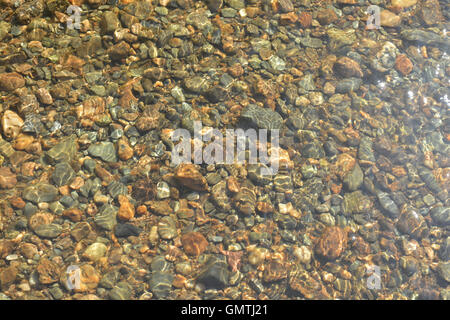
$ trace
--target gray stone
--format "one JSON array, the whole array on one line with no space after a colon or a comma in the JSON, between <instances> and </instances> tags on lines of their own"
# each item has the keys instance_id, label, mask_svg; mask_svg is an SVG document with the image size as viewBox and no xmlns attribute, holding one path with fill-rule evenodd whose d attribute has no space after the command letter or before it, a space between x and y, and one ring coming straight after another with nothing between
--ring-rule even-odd
<instances>
[{"instance_id":1,"label":"gray stone","mask_svg":"<svg viewBox=\"0 0 450 320\"><path fill-rule=\"evenodd\" d=\"M58 144L51 148L46 154L46 159L52 164L64 161L67 162L71 162L73 158L77 151L78 147L76 141L76 135L72 135L65 139Z\"/></svg>"},{"instance_id":2,"label":"gray stone","mask_svg":"<svg viewBox=\"0 0 450 320\"><path fill-rule=\"evenodd\" d=\"M41 225L35 228L34 232L40 237L47 238L51 238L49 239L55 238L60 235L62 231L62 227L60 225L51 223L52 224L47 224Z\"/></svg>"},{"instance_id":3,"label":"gray stone","mask_svg":"<svg viewBox=\"0 0 450 320\"><path fill-rule=\"evenodd\" d=\"M57 188L51 185L43 183L39 183L41 184L33 185L28 187L24 190L22 195L25 200L30 201L34 203L47 202L51 202L55 200L58 196L58 192Z\"/></svg>"},{"instance_id":4,"label":"gray stone","mask_svg":"<svg viewBox=\"0 0 450 320\"><path fill-rule=\"evenodd\" d=\"M430 214L432 218L434 223L438 225L443 227L448 226L450 225L450 207L444 207L438 206L440 207L435 207L430 210Z\"/></svg>"},{"instance_id":5,"label":"gray stone","mask_svg":"<svg viewBox=\"0 0 450 320\"><path fill-rule=\"evenodd\" d=\"M346 188L350 191L355 191L360 187L363 182L364 176L363 172L360 167L358 163L356 163L353 169L345 176L344 180L344 184Z\"/></svg>"},{"instance_id":6,"label":"gray stone","mask_svg":"<svg viewBox=\"0 0 450 320\"><path fill-rule=\"evenodd\" d=\"M158 272L153 272L149 283L150 289L150 291L154 294L157 299L161 299L167 297L171 291L173 279L174 278L173 274L172 274L168 272L162 272L156 271Z\"/></svg>"},{"instance_id":7,"label":"gray stone","mask_svg":"<svg viewBox=\"0 0 450 320\"><path fill-rule=\"evenodd\" d=\"M158 232L161 238L167 240L173 239L174 238L178 235L176 225L174 220L169 216L166 216L162 218L158 224Z\"/></svg>"},{"instance_id":8,"label":"gray stone","mask_svg":"<svg viewBox=\"0 0 450 320\"><path fill-rule=\"evenodd\" d=\"M115 147L113 143L109 142L100 142L98 143L90 146L87 151L91 156L100 158L104 161L109 162L117 162L117 156Z\"/></svg>"},{"instance_id":9,"label":"gray stone","mask_svg":"<svg viewBox=\"0 0 450 320\"><path fill-rule=\"evenodd\" d=\"M281 129L283 123L283 119L280 114L267 108L261 108L254 104L250 104L242 110L241 117L242 120L257 128L262 129L266 129L270 130L275 129Z\"/></svg>"},{"instance_id":10,"label":"gray stone","mask_svg":"<svg viewBox=\"0 0 450 320\"><path fill-rule=\"evenodd\" d=\"M68 185L75 176L75 172L70 165L66 162L61 162L56 165L54 170L52 174L52 179L55 184L59 187L64 185Z\"/></svg>"},{"instance_id":11,"label":"gray stone","mask_svg":"<svg viewBox=\"0 0 450 320\"><path fill-rule=\"evenodd\" d=\"M105 204L100 208L100 212L95 216L94 220L96 224L100 227L109 231L112 231L117 223L116 217L118 210L118 208L114 206L109 204Z\"/></svg>"},{"instance_id":12,"label":"gray stone","mask_svg":"<svg viewBox=\"0 0 450 320\"><path fill-rule=\"evenodd\" d=\"M440 262L438 266L438 270L439 274L445 281L450 282L450 262Z\"/></svg>"},{"instance_id":13,"label":"gray stone","mask_svg":"<svg viewBox=\"0 0 450 320\"><path fill-rule=\"evenodd\" d=\"M208 288L220 289L228 286L230 274L228 270L228 266L226 262L222 259L214 257L211 257L203 268L203 269L197 279L199 282L204 284Z\"/></svg>"}]
</instances>

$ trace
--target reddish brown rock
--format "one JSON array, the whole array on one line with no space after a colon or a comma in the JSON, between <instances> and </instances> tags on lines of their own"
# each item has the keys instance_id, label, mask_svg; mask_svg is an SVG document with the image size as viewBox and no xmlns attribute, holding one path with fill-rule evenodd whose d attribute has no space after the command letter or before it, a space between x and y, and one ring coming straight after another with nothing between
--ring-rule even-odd
<instances>
[{"instance_id":1,"label":"reddish brown rock","mask_svg":"<svg viewBox=\"0 0 450 320\"><path fill-rule=\"evenodd\" d=\"M335 12L330 8L324 8L326 9L321 9L317 14L317 19L320 23L322 25L328 25L336 21L338 18Z\"/></svg>"},{"instance_id":2,"label":"reddish brown rock","mask_svg":"<svg viewBox=\"0 0 450 320\"><path fill-rule=\"evenodd\" d=\"M343 58L338 59L334 65L334 68L336 72L345 78L352 77L356 77L361 78L363 77L363 73L360 66L358 62L350 58L346 57L341 57Z\"/></svg>"},{"instance_id":3,"label":"reddish brown rock","mask_svg":"<svg viewBox=\"0 0 450 320\"><path fill-rule=\"evenodd\" d=\"M81 221L83 215L83 211L77 208L70 208L72 209L68 209L63 212L63 216L68 218L69 219L74 222L78 222Z\"/></svg>"},{"instance_id":4,"label":"reddish brown rock","mask_svg":"<svg viewBox=\"0 0 450 320\"><path fill-rule=\"evenodd\" d=\"M396 59L395 66L396 70L400 72L401 74L405 76L409 74L413 69L413 65L411 61L406 55L402 54L399 54Z\"/></svg>"},{"instance_id":5,"label":"reddish brown rock","mask_svg":"<svg viewBox=\"0 0 450 320\"><path fill-rule=\"evenodd\" d=\"M324 231L317 244L315 248L317 254L330 260L334 260L338 258L345 250L347 246L347 231L337 226L327 227Z\"/></svg>"},{"instance_id":6,"label":"reddish brown rock","mask_svg":"<svg viewBox=\"0 0 450 320\"><path fill-rule=\"evenodd\" d=\"M208 241L206 239L201 233L197 232L191 232L184 234L181 239L184 251L189 255L193 255L197 256L203 253L206 249L208 245Z\"/></svg>"},{"instance_id":7,"label":"reddish brown rock","mask_svg":"<svg viewBox=\"0 0 450 320\"><path fill-rule=\"evenodd\" d=\"M312 16L310 13L306 12L301 12L299 16L299 21L301 25L303 28L307 28L311 26L312 24Z\"/></svg>"},{"instance_id":8,"label":"reddish brown rock","mask_svg":"<svg viewBox=\"0 0 450 320\"><path fill-rule=\"evenodd\" d=\"M117 44L113 46L108 49L108 54L112 61L119 61L126 58L130 54L131 50L131 48L129 44L124 41L122 41Z\"/></svg>"},{"instance_id":9,"label":"reddish brown rock","mask_svg":"<svg viewBox=\"0 0 450 320\"><path fill-rule=\"evenodd\" d=\"M20 197L14 197L9 200L12 207L16 209L22 209L24 208L26 204L24 200Z\"/></svg>"},{"instance_id":10,"label":"reddish brown rock","mask_svg":"<svg viewBox=\"0 0 450 320\"><path fill-rule=\"evenodd\" d=\"M124 161L131 159L133 157L134 151L130 146L126 138L122 138L118 140L117 145L117 150L119 158L120 159Z\"/></svg>"},{"instance_id":11,"label":"reddish brown rock","mask_svg":"<svg viewBox=\"0 0 450 320\"><path fill-rule=\"evenodd\" d=\"M298 16L293 12L288 12L290 13L281 14L280 17L280 22L282 25L293 24L297 22L298 18Z\"/></svg>"},{"instance_id":12,"label":"reddish brown rock","mask_svg":"<svg viewBox=\"0 0 450 320\"><path fill-rule=\"evenodd\" d=\"M117 215L119 219L127 221L133 218L135 214L135 209L133 205L126 196L122 195L119 195L118 198L119 204L120 202L120 207Z\"/></svg>"},{"instance_id":13,"label":"reddish brown rock","mask_svg":"<svg viewBox=\"0 0 450 320\"><path fill-rule=\"evenodd\" d=\"M42 258L39 262L36 268L36 270L38 274L39 282L42 284L49 284L57 282L59 278L59 267L56 263L51 261L46 258Z\"/></svg>"},{"instance_id":14,"label":"reddish brown rock","mask_svg":"<svg viewBox=\"0 0 450 320\"><path fill-rule=\"evenodd\" d=\"M53 104L53 99L51 95L47 89L45 88L39 88L36 93L36 95L39 101L43 104L49 105Z\"/></svg>"},{"instance_id":15,"label":"reddish brown rock","mask_svg":"<svg viewBox=\"0 0 450 320\"><path fill-rule=\"evenodd\" d=\"M14 187L17 183L16 175L15 174L11 172L10 168L6 167L1 167L0 170L0 189L10 189Z\"/></svg>"},{"instance_id":16,"label":"reddish brown rock","mask_svg":"<svg viewBox=\"0 0 450 320\"><path fill-rule=\"evenodd\" d=\"M2 259L9 255L13 250L14 248L14 243L10 240L3 239L1 240L0 241L0 258Z\"/></svg>"},{"instance_id":17,"label":"reddish brown rock","mask_svg":"<svg viewBox=\"0 0 450 320\"><path fill-rule=\"evenodd\" d=\"M101 97L93 97L85 101L80 105L76 107L76 112L78 119L82 120L84 119L88 119L94 121L99 117L105 113L106 103L105 99Z\"/></svg>"},{"instance_id":18,"label":"reddish brown rock","mask_svg":"<svg viewBox=\"0 0 450 320\"><path fill-rule=\"evenodd\" d=\"M25 83L25 81L23 77L19 74L15 72L11 72L13 73L4 73L0 74L0 90L8 91L12 91L16 89L24 87Z\"/></svg>"},{"instance_id":19,"label":"reddish brown rock","mask_svg":"<svg viewBox=\"0 0 450 320\"><path fill-rule=\"evenodd\" d=\"M208 184L206 178L202 176L202 175L193 164L180 164L177 169L175 177L182 185L193 190L200 191L206 191L209 189Z\"/></svg>"},{"instance_id":20,"label":"reddish brown rock","mask_svg":"<svg viewBox=\"0 0 450 320\"><path fill-rule=\"evenodd\" d=\"M149 109L151 110L146 110L143 114L136 122L136 127L139 131L144 132L155 129L158 127L161 114L156 110L153 110Z\"/></svg>"},{"instance_id":21,"label":"reddish brown rock","mask_svg":"<svg viewBox=\"0 0 450 320\"><path fill-rule=\"evenodd\" d=\"M20 252L24 257L28 259L32 259L38 252L38 249L36 245L31 243L21 243L19 247Z\"/></svg>"},{"instance_id":22,"label":"reddish brown rock","mask_svg":"<svg viewBox=\"0 0 450 320\"><path fill-rule=\"evenodd\" d=\"M17 277L18 271L18 269L14 266L10 266L3 269L0 269L0 288L5 289L15 281Z\"/></svg>"}]
</instances>

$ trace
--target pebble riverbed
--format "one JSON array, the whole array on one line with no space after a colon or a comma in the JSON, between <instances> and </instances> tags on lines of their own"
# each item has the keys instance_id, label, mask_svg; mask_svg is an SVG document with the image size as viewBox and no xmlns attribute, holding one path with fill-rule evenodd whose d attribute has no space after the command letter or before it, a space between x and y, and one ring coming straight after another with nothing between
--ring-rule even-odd
<instances>
[{"instance_id":1,"label":"pebble riverbed","mask_svg":"<svg viewBox=\"0 0 450 320\"><path fill-rule=\"evenodd\" d=\"M53 300L142 299L450 299L450 204L448 193L450 182L450 62L449 55L450 3L444 0L102 0L0 0L0 300L47 299ZM223 132L230 128L279 130L279 171L272 175L262 175L263 164L172 164L171 159L175 146L170 134L181 127L192 133L196 122ZM368 6L379 7L381 28L368 28ZM81 9L77 28L68 28L70 22L77 23L75 11L67 12L70 5Z\"/></svg>"}]
</instances>

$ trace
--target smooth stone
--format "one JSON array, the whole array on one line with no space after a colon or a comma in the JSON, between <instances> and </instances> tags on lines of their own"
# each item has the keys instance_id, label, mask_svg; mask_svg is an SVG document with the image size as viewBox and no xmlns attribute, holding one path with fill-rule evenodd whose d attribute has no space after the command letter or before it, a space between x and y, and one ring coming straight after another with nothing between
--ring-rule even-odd
<instances>
[{"instance_id":1,"label":"smooth stone","mask_svg":"<svg viewBox=\"0 0 450 320\"><path fill-rule=\"evenodd\" d=\"M47 202L52 202L57 198L58 194L58 190L54 186L43 183L39 183L41 184L33 185L28 187L24 190L22 195L25 200L30 201L34 203Z\"/></svg>"},{"instance_id":2,"label":"smooth stone","mask_svg":"<svg viewBox=\"0 0 450 320\"><path fill-rule=\"evenodd\" d=\"M94 222L100 227L109 231L112 231L117 223L116 217L118 210L118 208L109 204L105 204L100 208L100 212L94 217Z\"/></svg>"},{"instance_id":3,"label":"smooth stone","mask_svg":"<svg viewBox=\"0 0 450 320\"><path fill-rule=\"evenodd\" d=\"M211 288L220 289L228 286L230 275L227 263L223 260L215 257L211 257L206 264L197 279L199 282L204 284L207 288Z\"/></svg>"},{"instance_id":4,"label":"smooth stone","mask_svg":"<svg viewBox=\"0 0 450 320\"><path fill-rule=\"evenodd\" d=\"M122 223L124 224L119 224L115 227L115 231L114 233L116 237L120 237L139 236L139 235L142 231L141 229L129 223Z\"/></svg>"},{"instance_id":5,"label":"smooth stone","mask_svg":"<svg viewBox=\"0 0 450 320\"><path fill-rule=\"evenodd\" d=\"M52 179L55 184L59 187L64 185L68 185L75 176L76 174L75 172L69 164L65 162L61 162L56 165L52 175Z\"/></svg>"},{"instance_id":6,"label":"smooth stone","mask_svg":"<svg viewBox=\"0 0 450 320\"><path fill-rule=\"evenodd\" d=\"M100 142L98 143L90 146L87 151L91 156L100 158L101 159L106 162L117 162L117 157L115 147L113 143L109 142Z\"/></svg>"},{"instance_id":7,"label":"smooth stone","mask_svg":"<svg viewBox=\"0 0 450 320\"><path fill-rule=\"evenodd\" d=\"M363 172L357 162L352 170L352 171L347 174L344 179L344 184L349 191L355 191L361 186L363 182L364 176Z\"/></svg>"},{"instance_id":8,"label":"smooth stone","mask_svg":"<svg viewBox=\"0 0 450 320\"><path fill-rule=\"evenodd\" d=\"M129 284L124 282L121 282L111 290L108 295L111 300L130 300L132 297L132 288Z\"/></svg>"},{"instance_id":9,"label":"smooth stone","mask_svg":"<svg viewBox=\"0 0 450 320\"><path fill-rule=\"evenodd\" d=\"M241 115L241 119L260 129L265 129L269 130L276 129L281 129L283 123L283 119L280 114L267 108L261 108L254 104L250 104L242 110Z\"/></svg>"},{"instance_id":10,"label":"smooth stone","mask_svg":"<svg viewBox=\"0 0 450 320\"><path fill-rule=\"evenodd\" d=\"M83 254L83 256L87 258L92 261L98 261L100 258L104 257L107 251L107 248L105 244L96 242L92 244L88 247L87 248Z\"/></svg>"},{"instance_id":11,"label":"smooth stone","mask_svg":"<svg viewBox=\"0 0 450 320\"><path fill-rule=\"evenodd\" d=\"M450 225L450 207L444 207L438 206L440 207L435 207L430 210L430 215L432 218L434 223L441 226L445 227Z\"/></svg>"},{"instance_id":12,"label":"smooth stone","mask_svg":"<svg viewBox=\"0 0 450 320\"><path fill-rule=\"evenodd\" d=\"M157 299L161 299L167 297L169 294L172 288L172 284L174 277L174 275L168 272L153 272L149 283L150 289L150 291L154 294Z\"/></svg>"},{"instance_id":13,"label":"smooth stone","mask_svg":"<svg viewBox=\"0 0 450 320\"><path fill-rule=\"evenodd\" d=\"M57 237L61 234L62 230L62 228L60 225L51 223L52 224L45 224L41 225L36 228L35 228L34 232L40 237L52 239Z\"/></svg>"},{"instance_id":14,"label":"smooth stone","mask_svg":"<svg viewBox=\"0 0 450 320\"><path fill-rule=\"evenodd\" d=\"M48 159L50 163L56 163L64 161L70 163L77 151L78 147L76 141L76 135L72 135L61 142L50 149L46 154L47 161Z\"/></svg>"}]
</instances>

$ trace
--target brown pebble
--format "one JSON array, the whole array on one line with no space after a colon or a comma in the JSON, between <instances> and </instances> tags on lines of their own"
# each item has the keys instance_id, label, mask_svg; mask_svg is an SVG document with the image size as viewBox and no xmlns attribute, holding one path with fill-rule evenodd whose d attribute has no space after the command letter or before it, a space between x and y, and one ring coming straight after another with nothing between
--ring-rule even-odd
<instances>
[{"instance_id":1,"label":"brown pebble","mask_svg":"<svg viewBox=\"0 0 450 320\"><path fill-rule=\"evenodd\" d=\"M15 72L11 72L13 73L4 73L0 74L0 90L8 91L12 91L16 89L21 88L25 86L25 79L19 74Z\"/></svg>"},{"instance_id":2,"label":"brown pebble","mask_svg":"<svg viewBox=\"0 0 450 320\"><path fill-rule=\"evenodd\" d=\"M197 256L203 253L206 249L208 245L208 241L206 239L201 233L197 232L190 232L185 234L181 237L181 241L183 246L184 251L188 254Z\"/></svg>"},{"instance_id":3,"label":"brown pebble","mask_svg":"<svg viewBox=\"0 0 450 320\"><path fill-rule=\"evenodd\" d=\"M198 191L206 191L209 189L208 184L206 178L202 176L202 175L193 164L180 164L177 169L175 177L181 184L190 189Z\"/></svg>"},{"instance_id":4,"label":"brown pebble","mask_svg":"<svg viewBox=\"0 0 450 320\"><path fill-rule=\"evenodd\" d=\"M149 213L146 206L145 205L141 205L136 208L136 213L139 215L147 215Z\"/></svg>"},{"instance_id":5,"label":"brown pebble","mask_svg":"<svg viewBox=\"0 0 450 320\"><path fill-rule=\"evenodd\" d=\"M68 218L69 219L73 222L77 222L81 221L83 215L83 211L77 208L70 208L72 209L68 209L63 212L63 216Z\"/></svg>"},{"instance_id":6,"label":"brown pebble","mask_svg":"<svg viewBox=\"0 0 450 320\"><path fill-rule=\"evenodd\" d=\"M300 25L304 28L309 28L312 24L312 17L310 13L306 12L302 12L301 14L300 12L299 19Z\"/></svg>"},{"instance_id":7,"label":"brown pebble","mask_svg":"<svg viewBox=\"0 0 450 320\"><path fill-rule=\"evenodd\" d=\"M16 280L18 273L18 269L14 266L10 266L0 270L0 287L4 290Z\"/></svg>"},{"instance_id":8,"label":"brown pebble","mask_svg":"<svg viewBox=\"0 0 450 320\"><path fill-rule=\"evenodd\" d=\"M127 221L133 218L135 214L135 209L133 205L132 205L127 197L123 195L119 195L118 198L119 204L120 202L120 207L117 215L119 219Z\"/></svg>"},{"instance_id":9,"label":"brown pebble","mask_svg":"<svg viewBox=\"0 0 450 320\"><path fill-rule=\"evenodd\" d=\"M333 260L338 258L347 247L347 231L341 228L336 226L331 226L333 227L328 227L324 230L322 235L319 240L315 248L316 249L316 253L328 259Z\"/></svg>"},{"instance_id":10,"label":"brown pebble","mask_svg":"<svg viewBox=\"0 0 450 320\"><path fill-rule=\"evenodd\" d=\"M77 176L72 182L70 185L69 185L72 190L78 190L84 185L84 181L82 177Z\"/></svg>"},{"instance_id":11,"label":"brown pebble","mask_svg":"<svg viewBox=\"0 0 450 320\"><path fill-rule=\"evenodd\" d=\"M400 72L401 74L405 76L409 74L413 69L413 65L411 61L406 55L402 54L399 54L396 59L395 66L396 70Z\"/></svg>"},{"instance_id":12,"label":"brown pebble","mask_svg":"<svg viewBox=\"0 0 450 320\"><path fill-rule=\"evenodd\" d=\"M1 167L0 170L0 189L10 189L14 187L17 183L17 179L15 174L11 172L10 168L6 167Z\"/></svg>"},{"instance_id":13,"label":"brown pebble","mask_svg":"<svg viewBox=\"0 0 450 320\"><path fill-rule=\"evenodd\" d=\"M13 208L18 209L22 209L24 208L26 204L24 200L22 198L18 197L14 197L9 200ZM1 177L0 179L1 181Z\"/></svg>"},{"instance_id":14,"label":"brown pebble","mask_svg":"<svg viewBox=\"0 0 450 320\"><path fill-rule=\"evenodd\" d=\"M118 155L121 160L125 161L131 159L133 156L134 151L133 150L129 145L127 140L126 138L122 138L118 140L117 145Z\"/></svg>"},{"instance_id":15,"label":"brown pebble","mask_svg":"<svg viewBox=\"0 0 450 320\"><path fill-rule=\"evenodd\" d=\"M361 78L363 77L363 73L360 66L358 62L350 58L346 57L341 57L343 58L338 59L334 65L334 68L337 73L341 75L345 78L352 77L356 77Z\"/></svg>"}]
</instances>

